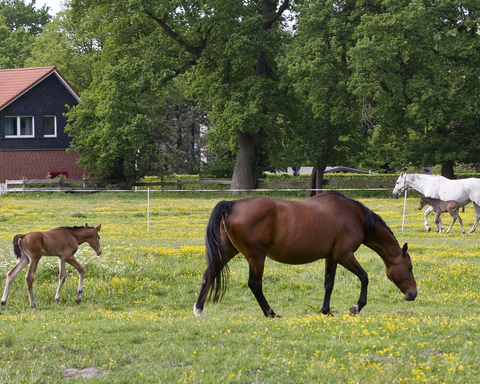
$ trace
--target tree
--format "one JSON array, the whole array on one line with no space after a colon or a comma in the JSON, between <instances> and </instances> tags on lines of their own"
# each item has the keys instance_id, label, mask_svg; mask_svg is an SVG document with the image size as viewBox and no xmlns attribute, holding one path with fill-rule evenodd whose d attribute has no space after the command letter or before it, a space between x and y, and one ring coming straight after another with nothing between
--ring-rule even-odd
<instances>
[{"instance_id":1,"label":"tree","mask_svg":"<svg viewBox=\"0 0 480 384\"><path fill-rule=\"evenodd\" d=\"M130 13L118 2L114 13L92 4L93 9L82 3L87 9L77 8L72 15L73 30L81 31L81 35L88 36L88 41L93 41L96 50L91 63L92 84L81 95L82 102L69 112L69 125L66 129L72 137L71 149L80 153L79 162L87 167L97 169L99 176L118 179L127 187L144 175L162 173L167 165L176 169L192 169L199 164L197 147L192 149L192 138L198 140L198 127L205 115L204 111L199 111L193 98L185 98L185 80L178 75L185 72L185 62L176 45L159 32L158 26L144 14L140 15ZM185 131L187 126L195 131L188 137ZM179 118L177 109L186 112ZM91 12L97 12L92 24ZM95 24L102 19L100 25ZM188 164L185 168L185 158Z\"/></svg>"},{"instance_id":2,"label":"tree","mask_svg":"<svg viewBox=\"0 0 480 384\"><path fill-rule=\"evenodd\" d=\"M32 35L36 36L40 34L44 25L51 21L52 17L48 13L49 7L45 5L38 9L35 6L36 1L32 0L27 4L22 0L2 0L0 3L0 8L1 14L5 17L7 26L11 32L17 31L23 28Z\"/></svg>"},{"instance_id":3,"label":"tree","mask_svg":"<svg viewBox=\"0 0 480 384\"><path fill-rule=\"evenodd\" d=\"M123 0L111 0L106 2L82 1L73 0L71 6L78 25L83 25L96 33L102 43L102 54L114 61L116 56L136 62L144 60L137 70L149 78L145 84L159 91L161 86L168 86L168 81L177 76L183 76L189 81L190 91L208 112L211 126L210 142L212 146L228 147L237 157L233 174L232 189L255 188L255 169L261 169L268 162L265 148L278 138L288 124L289 100L285 98L287 86L279 81L276 59L282 52L285 35L282 29L282 16L289 6L288 0L282 2L266 0L258 1L225 0L201 1L152 1L136 0L127 2ZM109 65L102 65L97 76L101 77ZM136 47L146 45L144 52L138 51ZM76 135L80 128L79 124L72 134ZM131 72L130 82L137 77ZM145 51L151 55L150 59L145 57ZM94 82L91 87L102 86Z\"/></svg>"},{"instance_id":4,"label":"tree","mask_svg":"<svg viewBox=\"0 0 480 384\"><path fill-rule=\"evenodd\" d=\"M53 21L43 27L43 32L34 39L29 57L25 61L25 67L48 66L56 66L59 70L75 88L80 94L89 87L93 79L93 70L96 59L100 52L99 40L88 30L76 28L79 27L73 23L70 10L67 9L57 14Z\"/></svg>"},{"instance_id":5,"label":"tree","mask_svg":"<svg viewBox=\"0 0 480 384\"><path fill-rule=\"evenodd\" d=\"M296 137L297 146L303 155L303 161L313 163L314 167L310 180L309 189L322 189L324 171L327 165L335 165L338 161L347 166L366 137L362 134L361 102L348 88L351 72L349 66L347 52L355 44L354 31L360 20L356 7L356 1L345 1L340 4L334 1L314 0L305 2L298 10L298 30L287 57L284 62L290 74L295 80L295 86L299 94L304 95L304 122Z\"/></svg>"},{"instance_id":6,"label":"tree","mask_svg":"<svg viewBox=\"0 0 480 384\"><path fill-rule=\"evenodd\" d=\"M480 47L479 22L480 2L444 0L436 2L386 0L362 3L373 5L369 7L357 29L357 44L350 50L353 72L351 88L360 97L373 101L373 113L378 123L375 139L377 147L387 145L395 152L397 164L410 162L417 165L428 164L442 164L442 175L454 178L453 165L457 162L478 162L479 144L477 137L480 76L480 57L478 53Z\"/></svg>"},{"instance_id":7,"label":"tree","mask_svg":"<svg viewBox=\"0 0 480 384\"><path fill-rule=\"evenodd\" d=\"M30 55L35 36L39 34L43 26L49 22L51 18L48 14L48 7L45 6L38 10L34 9L35 1L27 4L20 0L5 0L0 2L0 68L23 68L25 62Z\"/></svg>"},{"instance_id":8,"label":"tree","mask_svg":"<svg viewBox=\"0 0 480 384\"><path fill-rule=\"evenodd\" d=\"M6 69L7 68L22 68L26 59L29 57L34 38L34 37L23 28L15 31L9 31L2 14L0 14L0 68Z\"/></svg>"}]
</instances>

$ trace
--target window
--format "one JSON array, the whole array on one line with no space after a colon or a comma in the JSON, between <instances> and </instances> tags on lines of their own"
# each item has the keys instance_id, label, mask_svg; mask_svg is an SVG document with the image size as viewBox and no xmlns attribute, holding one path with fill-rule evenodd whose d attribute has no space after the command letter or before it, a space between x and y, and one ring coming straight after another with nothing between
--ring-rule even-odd
<instances>
[{"instance_id":1,"label":"window","mask_svg":"<svg viewBox=\"0 0 480 384\"><path fill-rule=\"evenodd\" d=\"M19 116L15 117L5 117L5 137L34 137L34 120L32 116Z\"/></svg>"},{"instance_id":2,"label":"window","mask_svg":"<svg viewBox=\"0 0 480 384\"><path fill-rule=\"evenodd\" d=\"M44 136L47 137L56 137L57 135L56 116L43 116L43 120Z\"/></svg>"}]
</instances>

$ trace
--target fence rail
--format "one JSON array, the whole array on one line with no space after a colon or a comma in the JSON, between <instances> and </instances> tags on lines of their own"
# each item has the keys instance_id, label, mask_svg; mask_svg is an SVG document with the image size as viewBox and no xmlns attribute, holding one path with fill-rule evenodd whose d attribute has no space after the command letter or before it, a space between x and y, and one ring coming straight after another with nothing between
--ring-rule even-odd
<instances>
[{"instance_id":1,"label":"fence rail","mask_svg":"<svg viewBox=\"0 0 480 384\"><path fill-rule=\"evenodd\" d=\"M5 184L0 187L0 193L6 192L47 191L84 192L91 192L104 191L108 185L109 185L120 181L116 180L85 179L53 179L7 180ZM199 178L198 180L180 181L140 182L134 183L132 187L160 187L161 191L190 190L188 186L198 185L198 191L206 190L208 185L231 185L231 179L205 179ZM323 188L337 187L342 188L377 188L391 189L394 185L395 181L391 179L379 180L367 180L363 179L351 180L336 180L326 178L323 182ZM308 185L308 181L302 181L278 182L261 182L257 184L257 189L307 189Z\"/></svg>"},{"instance_id":2,"label":"fence rail","mask_svg":"<svg viewBox=\"0 0 480 384\"><path fill-rule=\"evenodd\" d=\"M67 192L72 191L84 192L89 191L100 191L105 190L106 185L118 182L118 180L84 179L65 179L59 178L57 179L33 179L11 180L6 180L2 192L21 192L30 191L34 192L39 191L63 191Z\"/></svg>"}]
</instances>

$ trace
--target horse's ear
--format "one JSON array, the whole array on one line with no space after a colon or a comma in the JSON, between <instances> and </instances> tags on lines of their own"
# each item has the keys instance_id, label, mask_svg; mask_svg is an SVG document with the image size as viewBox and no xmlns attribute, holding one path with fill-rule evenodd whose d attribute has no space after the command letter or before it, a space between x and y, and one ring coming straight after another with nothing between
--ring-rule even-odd
<instances>
[{"instance_id":1,"label":"horse's ear","mask_svg":"<svg viewBox=\"0 0 480 384\"><path fill-rule=\"evenodd\" d=\"M99 224L96 228L97 232L99 232L101 228L101 224Z\"/></svg>"},{"instance_id":2,"label":"horse's ear","mask_svg":"<svg viewBox=\"0 0 480 384\"><path fill-rule=\"evenodd\" d=\"M87 222L85 225L86 228L89 228L89 226Z\"/></svg>"},{"instance_id":3,"label":"horse's ear","mask_svg":"<svg viewBox=\"0 0 480 384\"><path fill-rule=\"evenodd\" d=\"M404 256L406 256L408 251L408 245L406 242L403 246L403 248L402 248Z\"/></svg>"}]
</instances>

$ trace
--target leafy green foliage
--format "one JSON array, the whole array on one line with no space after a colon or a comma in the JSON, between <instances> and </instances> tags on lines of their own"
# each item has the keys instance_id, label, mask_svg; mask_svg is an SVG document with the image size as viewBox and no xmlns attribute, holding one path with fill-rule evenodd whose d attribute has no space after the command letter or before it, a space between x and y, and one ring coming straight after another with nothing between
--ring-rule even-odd
<instances>
[{"instance_id":1,"label":"leafy green foliage","mask_svg":"<svg viewBox=\"0 0 480 384\"><path fill-rule=\"evenodd\" d=\"M374 136L376 145L390 145L395 154L397 164L408 162L416 164L454 164L458 162L478 162L479 144L476 133L478 125L479 85L479 58L477 54L480 43L478 32L479 24L477 15L480 5L476 2L464 2L460 4L455 1L445 0L438 2L379 1L366 8L361 23L356 31L357 44L349 50L354 74L350 84L353 91L373 103L373 113L377 120L379 133Z\"/></svg>"}]
</instances>

